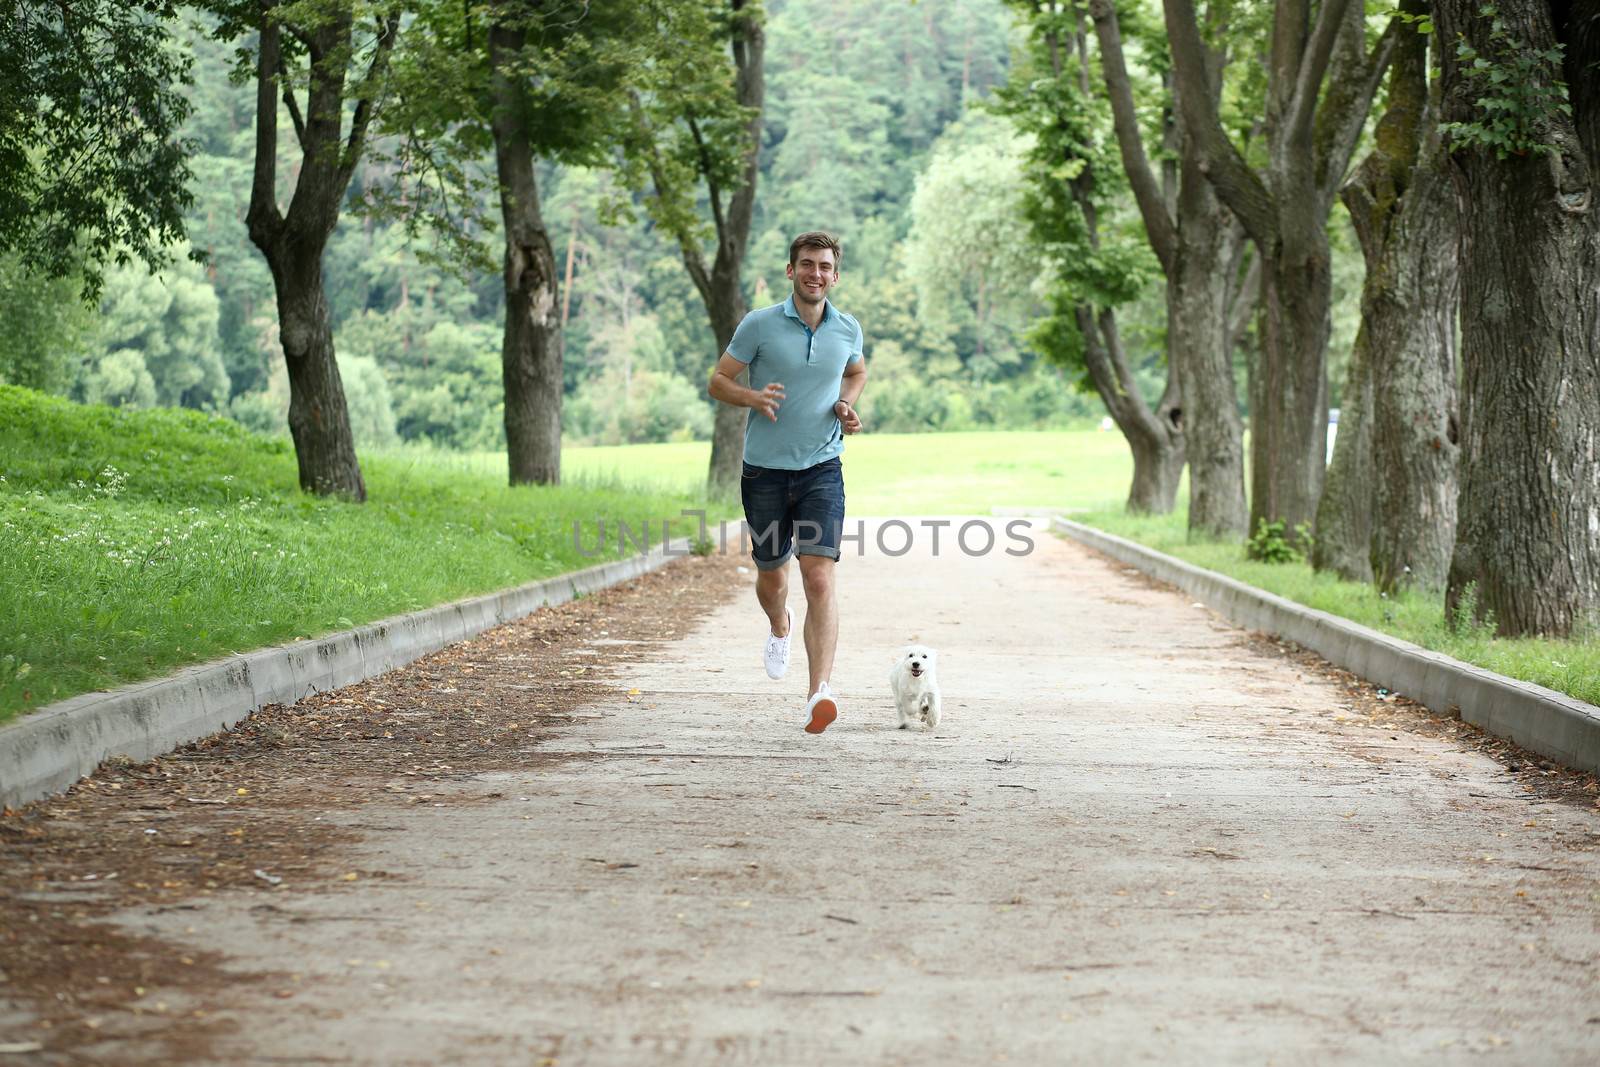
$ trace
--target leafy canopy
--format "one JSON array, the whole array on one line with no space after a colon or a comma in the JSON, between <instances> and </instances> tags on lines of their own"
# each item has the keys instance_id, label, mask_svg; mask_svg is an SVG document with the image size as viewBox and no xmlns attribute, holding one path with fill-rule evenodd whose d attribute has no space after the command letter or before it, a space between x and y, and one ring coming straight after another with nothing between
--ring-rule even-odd
<instances>
[{"instance_id":1,"label":"leafy canopy","mask_svg":"<svg viewBox=\"0 0 1600 1067\"><path fill-rule=\"evenodd\" d=\"M188 157L192 147L178 132L191 107L182 91L189 78L190 60L169 38L176 5L152 0L124 4L102 0L0 0L0 165L0 252L18 252L26 268L55 279L80 274L86 300L98 296L106 261L124 264L140 259L153 269L171 261L167 247L184 237L184 211L190 205Z\"/></svg>"}]
</instances>

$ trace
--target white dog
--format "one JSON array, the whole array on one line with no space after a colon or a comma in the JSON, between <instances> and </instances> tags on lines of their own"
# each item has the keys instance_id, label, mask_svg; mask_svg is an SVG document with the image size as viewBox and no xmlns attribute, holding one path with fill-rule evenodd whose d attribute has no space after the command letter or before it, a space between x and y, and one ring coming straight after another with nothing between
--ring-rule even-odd
<instances>
[{"instance_id":1,"label":"white dog","mask_svg":"<svg viewBox=\"0 0 1600 1067\"><path fill-rule=\"evenodd\" d=\"M940 721L940 693L935 672L938 655L932 648L913 644L901 650L892 666L889 680L895 699L899 728L904 729L919 721L931 729L936 728Z\"/></svg>"}]
</instances>

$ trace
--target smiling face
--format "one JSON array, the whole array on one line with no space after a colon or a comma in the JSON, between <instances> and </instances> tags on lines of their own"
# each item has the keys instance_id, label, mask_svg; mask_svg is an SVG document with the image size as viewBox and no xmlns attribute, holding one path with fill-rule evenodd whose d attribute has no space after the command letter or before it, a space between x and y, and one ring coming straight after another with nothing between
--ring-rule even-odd
<instances>
[{"instance_id":1,"label":"smiling face","mask_svg":"<svg viewBox=\"0 0 1600 1067\"><path fill-rule=\"evenodd\" d=\"M786 266L787 277L792 281L794 296L797 303L813 305L821 304L839 277L834 251L824 247L804 246L796 250L795 260Z\"/></svg>"}]
</instances>

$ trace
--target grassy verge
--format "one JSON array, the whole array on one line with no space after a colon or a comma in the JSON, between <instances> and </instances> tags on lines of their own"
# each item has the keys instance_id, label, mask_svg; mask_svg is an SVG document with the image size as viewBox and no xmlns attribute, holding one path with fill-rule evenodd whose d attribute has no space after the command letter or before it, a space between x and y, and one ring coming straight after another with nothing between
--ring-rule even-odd
<instances>
[{"instance_id":1,"label":"grassy verge","mask_svg":"<svg viewBox=\"0 0 1600 1067\"><path fill-rule=\"evenodd\" d=\"M1372 586L1343 581L1326 574L1317 574L1305 563L1266 564L1246 559L1241 544L1189 543L1186 536L1186 515L1182 509L1168 517L1130 516L1111 506L1070 516L1074 519L1319 610L1325 611L1503 675L1542 685L1592 704L1600 704L1600 640L1563 641L1496 638L1488 627L1447 626L1442 597L1409 593L1385 597Z\"/></svg>"},{"instance_id":2,"label":"grassy verge","mask_svg":"<svg viewBox=\"0 0 1600 1067\"><path fill-rule=\"evenodd\" d=\"M414 609L575 570L619 555L616 521L649 526L651 543L660 543L662 522L705 502L683 488L666 492L632 478L581 476L560 487L505 487L504 468L476 472L446 456L407 455L363 457L370 500L364 506L307 497L297 489L295 459L287 441L253 436L231 422L182 411L131 412L79 405L0 385L0 609L0 721L55 699L162 674L199 661L343 628ZM596 521L604 518L609 544L599 550ZM690 520L677 520L676 534L691 533ZM713 517L734 513L727 504L712 507Z\"/></svg>"}]
</instances>

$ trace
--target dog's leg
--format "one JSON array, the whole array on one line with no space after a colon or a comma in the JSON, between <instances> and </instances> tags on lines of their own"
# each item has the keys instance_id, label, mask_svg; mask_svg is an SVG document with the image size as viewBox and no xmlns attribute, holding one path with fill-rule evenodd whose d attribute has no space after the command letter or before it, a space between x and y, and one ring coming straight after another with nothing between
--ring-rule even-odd
<instances>
[{"instance_id":1,"label":"dog's leg","mask_svg":"<svg viewBox=\"0 0 1600 1067\"><path fill-rule=\"evenodd\" d=\"M926 707L924 718L930 730L937 728L940 722L941 713L940 704L940 697L938 691L933 691L925 697Z\"/></svg>"}]
</instances>

